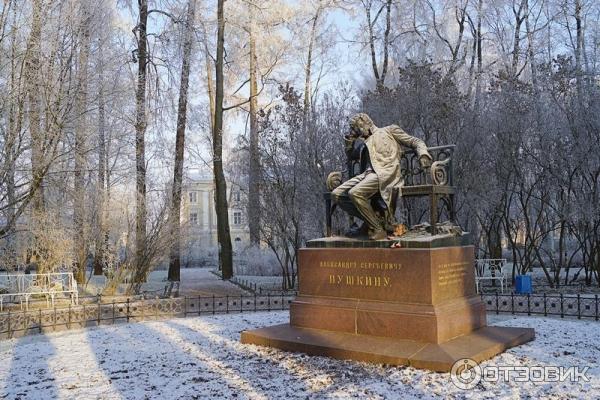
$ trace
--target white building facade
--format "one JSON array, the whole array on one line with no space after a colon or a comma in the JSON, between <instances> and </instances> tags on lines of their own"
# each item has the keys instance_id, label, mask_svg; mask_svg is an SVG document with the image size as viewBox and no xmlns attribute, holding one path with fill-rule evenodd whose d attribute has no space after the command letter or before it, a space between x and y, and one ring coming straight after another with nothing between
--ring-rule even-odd
<instances>
[{"instance_id":1,"label":"white building facade","mask_svg":"<svg viewBox=\"0 0 600 400\"><path fill-rule=\"evenodd\" d=\"M182 256L185 266L197 266L216 258L218 249L217 228L217 222L214 199L215 187L212 175L204 174L192 174L185 180L182 192ZM239 187L228 182L229 221L231 238L234 251L240 251L249 244L249 232L245 210L242 201L242 193Z\"/></svg>"}]
</instances>

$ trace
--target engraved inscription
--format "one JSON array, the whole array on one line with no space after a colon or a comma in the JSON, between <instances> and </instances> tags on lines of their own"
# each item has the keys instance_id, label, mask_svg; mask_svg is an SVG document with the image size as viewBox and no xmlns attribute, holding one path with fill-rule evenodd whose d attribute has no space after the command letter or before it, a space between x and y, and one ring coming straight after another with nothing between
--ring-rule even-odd
<instances>
[{"instance_id":1,"label":"engraved inscription","mask_svg":"<svg viewBox=\"0 0 600 400\"><path fill-rule=\"evenodd\" d=\"M323 268L355 269L385 270L399 270L403 267L401 263L377 262L366 262L346 261L339 260L335 261L320 261L319 266Z\"/></svg>"},{"instance_id":2,"label":"engraved inscription","mask_svg":"<svg viewBox=\"0 0 600 400\"><path fill-rule=\"evenodd\" d=\"M438 285L443 286L452 285L464 282L464 278L468 269L467 267L470 265L468 262L455 262L457 263L440 264L438 267Z\"/></svg>"},{"instance_id":3,"label":"engraved inscription","mask_svg":"<svg viewBox=\"0 0 600 400\"><path fill-rule=\"evenodd\" d=\"M391 277L381 276L355 275L348 275L330 274L329 276L328 283L332 285L343 286L352 286L375 287L391 287Z\"/></svg>"}]
</instances>

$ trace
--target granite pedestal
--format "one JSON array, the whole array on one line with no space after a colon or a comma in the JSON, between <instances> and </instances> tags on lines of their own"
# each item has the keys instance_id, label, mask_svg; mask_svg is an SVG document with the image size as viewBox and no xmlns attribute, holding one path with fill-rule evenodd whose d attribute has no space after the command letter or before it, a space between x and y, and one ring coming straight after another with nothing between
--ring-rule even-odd
<instances>
[{"instance_id":1,"label":"granite pedestal","mask_svg":"<svg viewBox=\"0 0 600 400\"><path fill-rule=\"evenodd\" d=\"M401 248L390 248L391 241L350 240L343 238L327 238L310 241L307 248L299 250L299 294L290 306L290 323L243 332L241 338L242 342L337 358L400 365L406 365L438 371L449 371L456 360L467 358L481 361L534 338L534 329L495 327L487 327L485 306L475 289L473 265L474 251L467 234L460 236L437 236L401 242Z\"/></svg>"}]
</instances>

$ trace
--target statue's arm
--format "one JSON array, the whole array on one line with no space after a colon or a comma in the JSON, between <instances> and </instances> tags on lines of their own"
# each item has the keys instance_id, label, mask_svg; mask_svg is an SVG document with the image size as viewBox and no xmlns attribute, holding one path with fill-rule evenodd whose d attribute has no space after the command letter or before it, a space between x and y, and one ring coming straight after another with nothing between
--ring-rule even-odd
<instances>
[{"instance_id":1,"label":"statue's arm","mask_svg":"<svg viewBox=\"0 0 600 400\"><path fill-rule=\"evenodd\" d=\"M414 137L406 133L403 129L396 125L392 125L390 128L391 133L395 140L402 145L414 149L417 153L419 160L423 157L429 158L430 161L432 158L428 151L427 146L424 141L416 137Z\"/></svg>"}]
</instances>

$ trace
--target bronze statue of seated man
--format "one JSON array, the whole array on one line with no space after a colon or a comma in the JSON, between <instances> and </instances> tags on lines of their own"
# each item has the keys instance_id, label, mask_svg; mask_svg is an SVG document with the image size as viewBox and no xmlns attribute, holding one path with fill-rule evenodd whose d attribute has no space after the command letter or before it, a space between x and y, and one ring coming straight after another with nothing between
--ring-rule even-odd
<instances>
[{"instance_id":1,"label":"bronze statue of seated man","mask_svg":"<svg viewBox=\"0 0 600 400\"><path fill-rule=\"evenodd\" d=\"M348 213L363 220L367 224L369 239L378 240L386 238L387 232L393 230L392 195L394 189L403 186L403 179L400 169L400 159L403 153L402 146L413 148L417 152L421 168L427 168L431 166L432 158L424 142L420 139L410 136L397 125L392 125L381 128L377 127L367 114L360 113L353 116L350 120L350 133L345 135L346 151L348 156L360 159L361 173L338 186L331 193L332 200ZM345 194L350 199L350 203L344 201Z\"/></svg>"}]
</instances>

